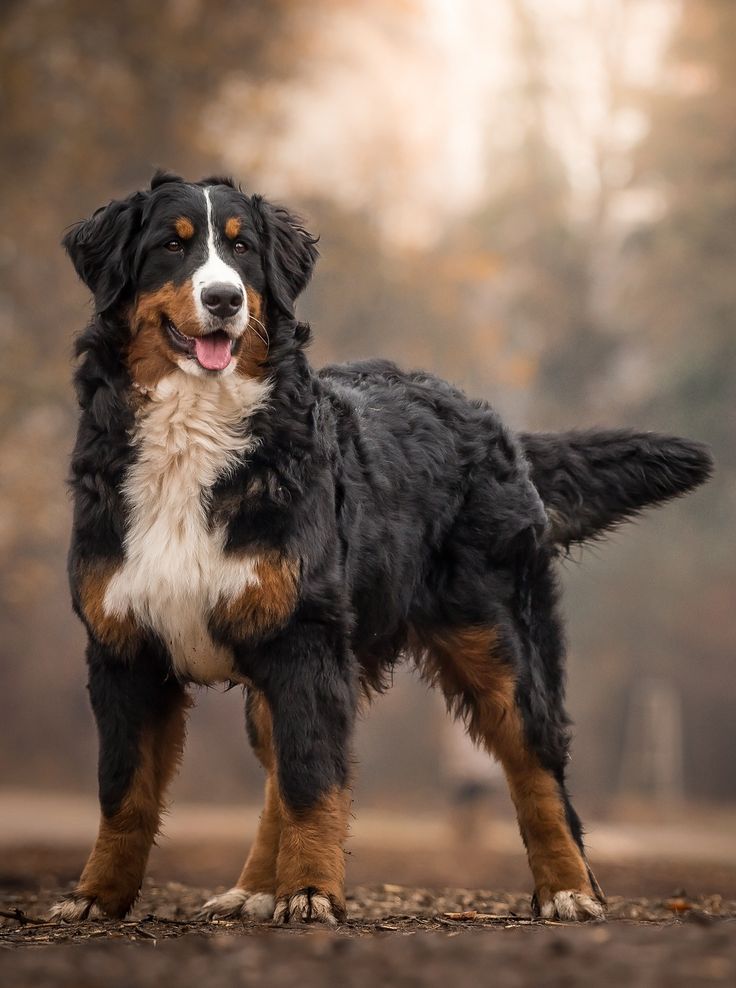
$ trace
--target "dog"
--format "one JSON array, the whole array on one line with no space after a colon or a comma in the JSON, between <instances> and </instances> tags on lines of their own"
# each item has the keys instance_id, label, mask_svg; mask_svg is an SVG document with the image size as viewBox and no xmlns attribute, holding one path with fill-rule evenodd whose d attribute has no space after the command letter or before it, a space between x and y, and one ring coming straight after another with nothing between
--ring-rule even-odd
<instances>
[{"instance_id":1,"label":"dog","mask_svg":"<svg viewBox=\"0 0 736 988\"><path fill-rule=\"evenodd\" d=\"M61 920L125 916L138 896L168 786L183 751L190 684L244 684L248 738L266 772L265 806L255 841L235 887L203 904L201 916L337 923L345 918L344 848L350 808L351 740L359 702L385 688L394 664L405 658L442 691L450 710L504 767L534 882L533 909L537 916L568 921L603 918L605 899L585 856L581 825L565 785L570 726L564 709L563 638L554 561L573 544L597 537L645 508L689 491L709 478L713 464L706 446L682 439L621 430L514 435L491 407L428 373L408 373L381 359L313 370L305 353L311 329L295 317L295 301L309 281L317 256L316 240L290 212L217 176L193 183L159 171L148 189L112 202L69 230L63 242L78 274L94 297L94 318L78 338L75 383L81 414L71 464L74 516L68 569L74 610L86 627L89 694L99 733L99 835L76 888L53 908Z\"/></svg>"}]
</instances>

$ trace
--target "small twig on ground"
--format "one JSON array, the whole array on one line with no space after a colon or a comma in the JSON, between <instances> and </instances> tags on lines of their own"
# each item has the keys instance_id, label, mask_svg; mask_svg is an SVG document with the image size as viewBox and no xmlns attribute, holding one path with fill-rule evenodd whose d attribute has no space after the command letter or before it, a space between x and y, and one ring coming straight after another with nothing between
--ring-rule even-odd
<instances>
[{"instance_id":1,"label":"small twig on ground","mask_svg":"<svg viewBox=\"0 0 736 988\"><path fill-rule=\"evenodd\" d=\"M18 908L17 908L12 911L0 910L0 917L16 920L21 926L32 925L47 925L47 921L44 919L36 917L31 917Z\"/></svg>"},{"instance_id":2,"label":"small twig on ground","mask_svg":"<svg viewBox=\"0 0 736 988\"><path fill-rule=\"evenodd\" d=\"M163 924L179 926L195 926L199 925L196 920L188 919L182 919L184 920L161 917L149 912L141 922L153 922Z\"/></svg>"}]
</instances>

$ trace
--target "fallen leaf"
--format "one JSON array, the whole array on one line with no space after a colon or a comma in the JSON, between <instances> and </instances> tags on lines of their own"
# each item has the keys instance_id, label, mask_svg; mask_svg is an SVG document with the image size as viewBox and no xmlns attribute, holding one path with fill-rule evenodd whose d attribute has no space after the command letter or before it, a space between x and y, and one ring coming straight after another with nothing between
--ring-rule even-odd
<instances>
[{"instance_id":1,"label":"fallen leaf","mask_svg":"<svg viewBox=\"0 0 736 988\"><path fill-rule=\"evenodd\" d=\"M664 904L666 908L675 913L683 913L693 909L693 904L685 898L677 897L665 901Z\"/></svg>"}]
</instances>

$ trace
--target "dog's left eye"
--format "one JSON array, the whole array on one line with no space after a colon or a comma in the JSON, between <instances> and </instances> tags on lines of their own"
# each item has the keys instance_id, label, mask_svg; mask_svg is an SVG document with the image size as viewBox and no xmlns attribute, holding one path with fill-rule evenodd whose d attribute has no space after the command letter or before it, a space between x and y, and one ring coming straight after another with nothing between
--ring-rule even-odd
<instances>
[{"instance_id":1,"label":"dog's left eye","mask_svg":"<svg viewBox=\"0 0 736 988\"><path fill-rule=\"evenodd\" d=\"M183 250L183 245L180 240L173 239L164 244L165 249L171 252L179 252Z\"/></svg>"},{"instance_id":2,"label":"dog's left eye","mask_svg":"<svg viewBox=\"0 0 736 988\"><path fill-rule=\"evenodd\" d=\"M243 254L247 252L248 246L245 242L241 241L236 241L233 245L233 250L239 254Z\"/></svg>"}]
</instances>

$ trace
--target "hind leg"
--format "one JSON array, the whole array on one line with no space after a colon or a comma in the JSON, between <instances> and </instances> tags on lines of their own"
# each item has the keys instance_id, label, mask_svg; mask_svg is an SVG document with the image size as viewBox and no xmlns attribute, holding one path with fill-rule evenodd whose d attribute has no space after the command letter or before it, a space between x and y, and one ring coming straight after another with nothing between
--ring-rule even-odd
<instances>
[{"instance_id":1,"label":"hind leg","mask_svg":"<svg viewBox=\"0 0 736 988\"><path fill-rule=\"evenodd\" d=\"M255 839L241 873L235 885L226 892L207 901L198 914L203 919L243 917L264 920L272 919L275 905L276 872L282 826L282 814L275 771L275 762L272 743L272 728L270 711L263 695L249 688L246 704L246 721L250 740L255 753L267 773L265 785L265 802Z\"/></svg>"},{"instance_id":2,"label":"hind leg","mask_svg":"<svg viewBox=\"0 0 736 988\"><path fill-rule=\"evenodd\" d=\"M518 684L512 666L501 657L497 634L493 628L474 627L464 630L455 629L424 636L425 672L441 686L451 710L466 716L470 734L501 762L506 775L535 884L533 907L538 916L565 920L600 919L604 914L602 895L585 860L579 821L570 803L564 784L565 743L556 738L556 743L544 747L544 759L530 738L518 700ZM557 722L559 732L564 721L562 714Z\"/></svg>"},{"instance_id":3,"label":"hind leg","mask_svg":"<svg viewBox=\"0 0 736 988\"><path fill-rule=\"evenodd\" d=\"M520 753L515 739L501 736L496 741L494 749L504 767L535 884L533 907L535 914L548 919L574 920L599 919L604 917L602 894L587 864L581 842L575 838L581 831L563 784L556 779L557 774L543 767L535 756L524 750Z\"/></svg>"}]
</instances>

